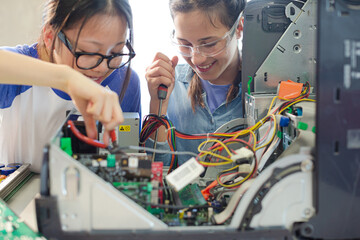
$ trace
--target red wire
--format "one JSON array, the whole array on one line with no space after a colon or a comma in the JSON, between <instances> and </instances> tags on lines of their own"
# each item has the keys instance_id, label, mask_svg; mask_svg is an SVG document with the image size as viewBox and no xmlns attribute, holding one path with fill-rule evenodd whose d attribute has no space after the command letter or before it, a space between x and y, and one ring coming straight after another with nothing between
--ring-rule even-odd
<instances>
[{"instance_id":1,"label":"red wire","mask_svg":"<svg viewBox=\"0 0 360 240\"><path fill-rule=\"evenodd\" d=\"M67 124L69 125L71 130L76 137L86 143L93 146L101 148L105 148L107 147L104 143L100 142L97 140L92 139L82 134L75 126L73 122L74 121L68 120Z\"/></svg>"},{"instance_id":2,"label":"red wire","mask_svg":"<svg viewBox=\"0 0 360 240\"><path fill-rule=\"evenodd\" d=\"M115 130L111 130L110 132L110 136L111 140L113 143L117 141L116 134Z\"/></svg>"}]
</instances>

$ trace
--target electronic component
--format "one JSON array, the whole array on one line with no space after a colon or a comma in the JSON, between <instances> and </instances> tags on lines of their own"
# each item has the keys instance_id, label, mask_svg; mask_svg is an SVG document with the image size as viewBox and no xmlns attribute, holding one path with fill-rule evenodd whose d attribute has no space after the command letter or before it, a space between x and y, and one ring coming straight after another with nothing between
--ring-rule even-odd
<instances>
[{"instance_id":1,"label":"electronic component","mask_svg":"<svg viewBox=\"0 0 360 240\"><path fill-rule=\"evenodd\" d=\"M207 204L206 200L204 198L201 193L199 186L196 184L190 184L178 192L179 200L180 198L181 205L188 206L192 206L203 205Z\"/></svg>"},{"instance_id":2,"label":"electronic component","mask_svg":"<svg viewBox=\"0 0 360 240\"><path fill-rule=\"evenodd\" d=\"M149 176L149 166L139 168L139 158L136 164L129 161L130 156L122 152L95 154L68 154L58 146L64 134L60 131L45 150L41 195L36 201L37 216L39 229L46 237L63 239L84 237L88 239L111 238L134 239L180 238L233 239L287 239L308 237L325 238L328 231L323 224L328 222L328 216L316 205L319 195L323 204L326 195L335 198L331 202L348 202L348 207L354 207L352 215L357 220L359 205L354 199L358 180L355 169L350 170L358 156L357 126L352 119L352 126L347 126L346 146L339 140L319 148L328 152L332 143L335 149L325 156L327 161L313 153L315 132L319 129L314 120L315 102L309 96L312 92L315 57L311 44L293 45L295 41L310 43L315 36L316 0L283 3L284 14L291 22L288 27L280 22L273 23L264 19L254 19L263 21L265 30L286 27L285 33L259 70L254 79L255 92L247 94L256 101L263 89L270 94L263 109L256 104L252 106L254 123L236 120L236 126L243 126L232 131L234 122L227 124L214 133L202 134L190 136L176 131L167 117L151 116L147 120L165 125L173 137L204 139L204 144L200 146L195 162L207 168L199 177L183 183L183 189L177 192L160 172L168 170L152 164ZM280 79L272 71L270 63L279 62L273 58L280 55L288 63L289 55L297 54L294 68L287 68L284 74L292 73L294 81L305 83L299 97L277 101L273 94ZM338 222L338 232L331 231L331 237L345 238L347 228L352 238L358 238L357 221L351 223L346 215ZM323 2L322 11L333 11L332 16L348 15L345 11L337 11L345 7L334 1ZM245 148L253 153L247 152L246 163L233 161L237 158L235 149ZM336 102L341 100L342 89L334 90L325 94ZM331 172L325 171L331 160L342 157L345 152L353 155L341 161L332 161ZM141 134L141 140L147 139L152 132L151 126ZM343 45L354 44L352 50L357 49L356 40L348 38ZM345 186L350 182L337 179L345 175L356 184ZM332 132L323 126L330 118L321 122L321 133ZM329 180L336 179L330 186L341 185L338 189L329 189ZM170 169L175 174L177 165L174 160ZM318 186L316 181L319 176L324 180ZM339 191L347 194L345 199L341 194L333 195ZM349 76L342 75L348 85ZM173 143L169 140L170 149L174 150ZM324 207L329 206L328 211L334 206L324 203ZM324 111L333 109L327 104ZM187 171L183 171L179 176L186 176ZM277 13L271 9L264 13ZM309 74L308 78L303 76L304 71ZM357 76L352 74L349 81ZM346 218L345 224L339 223ZM356 11L347 9L347 13ZM307 59L299 64L300 59ZM319 235L317 231L325 234Z\"/></svg>"},{"instance_id":3,"label":"electronic component","mask_svg":"<svg viewBox=\"0 0 360 240\"><path fill-rule=\"evenodd\" d=\"M198 163L195 159L196 158L192 158L190 159L175 170L166 176L166 180L173 186L176 191L179 191L194 180L196 178L204 171L204 167Z\"/></svg>"},{"instance_id":4,"label":"electronic component","mask_svg":"<svg viewBox=\"0 0 360 240\"><path fill-rule=\"evenodd\" d=\"M19 218L6 204L1 198L0 201L0 238L3 239L15 239L38 240L42 240L46 239L40 235L42 234L36 233Z\"/></svg>"},{"instance_id":5,"label":"electronic component","mask_svg":"<svg viewBox=\"0 0 360 240\"><path fill-rule=\"evenodd\" d=\"M138 151L127 148L127 147L132 146L138 146L138 142L140 129L140 117L138 113L134 112L128 112L123 113L124 118L124 122L120 125L118 126L117 131L118 146L122 148L124 152L129 153L135 153ZM100 139L102 139L102 135L100 133Z\"/></svg>"}]
</instances>

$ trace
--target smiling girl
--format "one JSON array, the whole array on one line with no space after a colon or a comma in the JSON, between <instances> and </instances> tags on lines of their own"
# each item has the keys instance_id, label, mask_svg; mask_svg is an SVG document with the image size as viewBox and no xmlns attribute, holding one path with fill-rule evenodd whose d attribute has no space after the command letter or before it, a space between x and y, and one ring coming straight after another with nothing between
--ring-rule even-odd
<instances>
[{"instance_id":1,"label":"smiling girl","mask_svg":"<svg viewBox=\"0 0 360 240\"><path fill-rule=\"evenodd\" d=\"M159 102L157 95L157 89L161 83L168 87L168 94L162 105L162 114L167 115L177 130L187 134L206 133L213 132L226 122L243 116L241 93L241 61L238 46L238 40L241 36L243 25L241 14L245 6L245 0L170 0L169 5L175 28L172 37L173 43L187 63L187 64L177 66L178 60L177 56L170 58L162 53L157 53L151 65L147 68L146 77L151 100L150 105L150 113L158 114ZM177 151L190 151L197 153L197 147L201 141L185 140L176 138ZM160 129L158 133L158 148L165 148L166 132ZM156 154L156 161L163 161L166 165L170 165L170 156L165 154ZM181 154L178 159L180 165L191 157ZM151 148L149 140L146 145Z\"/></svg>"}]
</instances>

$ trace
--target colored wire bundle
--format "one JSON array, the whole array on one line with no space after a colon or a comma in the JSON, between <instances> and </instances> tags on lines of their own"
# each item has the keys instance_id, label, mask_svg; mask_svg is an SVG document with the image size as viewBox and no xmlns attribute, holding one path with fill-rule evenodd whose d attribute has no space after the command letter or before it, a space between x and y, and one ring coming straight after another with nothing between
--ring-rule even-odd
<instances>
[{"instance_id":1,"label":"colored wire bundle","mask_svg":"<svg viewBox=\"0 0 360 240\"><path fill-rule=\"evenodd\" d=\"M268 111L267 115L269 115L273 107L274 103L275 100L278 99L285 101L284 103L273 112L274 115L276 113L281 114L286 109L291 106L299 102L304 101L312 101L314 102L316 100L308 99L310 92L311 87L310 86L309 82L306 82L304 88L299 97L297 97L293 99L287 99L276 96L273 98Z\"/></svg>"},{"instance_id":2,"label":"colored wire bundle","mask_svg":"<svg viewBox=\"0 0 360 240\"><path fill-rule=\"evenodd\" d=\"M150 115L145 116L143 123L143 127L140 133L140 145L144 146L146 140L161 126L165 126L167 133L167 141L170 148L171 152L176 152L176 146L175 129L171 121L166 118L168 117L164 116L159 116L154 114L150 114ZM172 154L171 164L169 170L170 173L174 167L178 167L178 159L177 155Z\"/></svg>"},{"instance_id":3,"label":"colored wire bundle","mask_svg":"<svg viewBox=\"0 0 360 240\"><path fill-rule=\"evenodd\" d=\"M303 101L310 101L314 102L316 100L308 99L310 92L310 84L307 82L304 86L300 96L293 99L285 99L277 96L273 98L266 116L259 121L254 125L242 130L232 132L222 133L187 134L176 130L170 120L165 116L149 115L144 119L143 126L140 137L140 142L143 143L161 126L165 126L167 134L167 141L170 147L171 152L176 152L176 138L179 138L189 140L197 140L202 139L206 140L198 146L199 153L197 159L202 166L211 167L230 164L232 166L234 162L231 158L233 155L235 149L231 149L231 145L236 142L241 144L254 153L254 157L256 160L256 151L257 151L265 147L264 152L268 149L268 146L272 143L276 136L278 125L275 115L279 115L283 113L292 106ZM221 175L233 172L236 168L232 167L220 173L217 178L220 185L226 187L231 188L235 186L239 186L241 183L252 177L254 177L258 163L255 159L252 169L244 179L234 184L225 184L221 182ZM269 125L265 134L260 140L257 139L260 134L259 129L267 123ZM173 154L169 172L178 166L177 159ZM276 99L284 101L281 105L274 110L274 104Z\"/></svg>"}]
</instances>

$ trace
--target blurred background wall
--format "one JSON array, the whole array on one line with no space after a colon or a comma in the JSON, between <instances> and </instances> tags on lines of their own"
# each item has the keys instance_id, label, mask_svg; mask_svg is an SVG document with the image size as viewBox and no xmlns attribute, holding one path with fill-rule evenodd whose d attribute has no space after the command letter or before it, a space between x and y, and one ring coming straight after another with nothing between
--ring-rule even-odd
<instances>
[{"instance_id":1,"label":"blurred background wall","mask_svg":"<svg viewBox=\"0 0 360 240\"><path fill-rule=\"evenodd\" d=\"M40 33L41 26L42 20L42 12L45 0L0 0L0 46L14 46L18 44L28 44L32 43L36 41Z\"/></svg>"}]
</instances>

